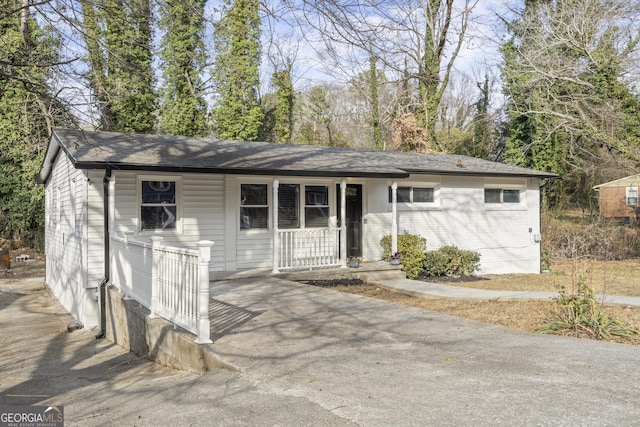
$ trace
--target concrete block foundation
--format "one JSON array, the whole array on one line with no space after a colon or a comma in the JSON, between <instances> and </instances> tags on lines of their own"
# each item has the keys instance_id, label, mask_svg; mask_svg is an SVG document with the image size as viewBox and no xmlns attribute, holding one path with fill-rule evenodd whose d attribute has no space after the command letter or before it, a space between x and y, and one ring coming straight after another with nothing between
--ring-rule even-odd
<instances>
[{"instance_id":1,"label":"concrete block foundation","mask_svg":"<svg viewBox=\"0 0 640 427\"><path fill-rule=\"evenodd\" d=\"M225 362L212 352L208 345L198 345L195 341L196 336L162 318L150 318L150 311L135 300L125 298L125 294L121 292L114 286L109 286L106 291L105 309L106 313L106 338L138 356L145 357L167 367L195 372L202 372L222 368L235 370L236 368Z\"/></svg>"}]
</instances>

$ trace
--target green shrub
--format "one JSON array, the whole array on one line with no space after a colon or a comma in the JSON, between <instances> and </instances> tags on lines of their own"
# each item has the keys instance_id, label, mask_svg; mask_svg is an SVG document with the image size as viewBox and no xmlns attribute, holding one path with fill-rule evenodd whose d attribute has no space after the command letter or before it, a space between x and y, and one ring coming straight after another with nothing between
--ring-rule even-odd
<instances>
[{"instance_id":1,"label":"green shrub","mask_svg":"<svg viewBox=\"0 0 640 427\"><path fill-rule=\"evenodd\" d=\"M478 268L480 260L480 256L478 252L462 250L453 245L444 246L437 250L427 252L424 262L424 269L427 276L435 277L440 276L469 275Z\"/></svg>"},{"instance_id":2,"label":"green shrub","mask_svg":"<svg viewBox=\"0 0 640 427\"><path fill-rule=\"evenodd\" d=\"M403 265L403 269L406 273L408 278L413 279L417 278L419 274L423 271L423 263L425 258L426 246L426 238L406 232L398 235L398 251L400 255L401 264ZM383 249L383 259L387 261L391 259L392 252L390 235L385 235L380 242Z\"/></svg>"},{"instance_id":3,"label":"green shrub","mask_svg":"<svg viewBox=\"0 0 640 427\"><path fill-rule=\"evenodd\" d=\"M608 315L596 301L593 291L581 280L576 292L570 293L563 290L554 300L557 304L556 309L549 314L543 327L536 332L557 334L611 341L613 336L624 337L636 341L640 336L640 331L625 324L616 317Z\"/></svg>"}]
</instances>

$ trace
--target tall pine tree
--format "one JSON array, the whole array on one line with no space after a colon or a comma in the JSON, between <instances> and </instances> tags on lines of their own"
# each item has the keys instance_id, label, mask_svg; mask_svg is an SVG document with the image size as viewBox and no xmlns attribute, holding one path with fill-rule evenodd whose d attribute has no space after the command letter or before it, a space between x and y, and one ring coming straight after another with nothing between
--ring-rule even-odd
<instances>
[{"instance_id":1,"label":"tall pine tree","mask_svg":"<svg viewBox=\"0 0 640 427\"><path fill-rule=\"evenodd\" d=\"M206 112L207 106L203 96L203 91L201 75L205 62L204 46L202 38L204 31L204 7L207 0L186 0L181 2L165 1L161 4L161 16L159 24L164 33L161 52L163 75L163 94L160 112L160 132L168 135L202 136L206 135Z\"/></svg>"},{"instance_id":2,"label":"tall pine tree","mask_svg":"<svg viewBox=\"0 0 640 427\"><path fill-rule=\"evenodd\" d=\"M47 83L58 59L59 42L30 15L31 7L22 1L0 0L0 8L3 12L0 21L0 58L4 58L0 66L0 239L12 240L16 245L29 245L42 250L44 218L43 187L34 185L35 181L53 125L72 125L62 106L52 95Z\"/></svg>"},{"instance_id":3,"label":"tall pine tree","mask_svg":"<svg viewBox=\"0 0 640 427\"><path fill-rule=\"evenodd\" d=\"M87 60L91 70L89 79L96 100L100 118L100 129L125 132L150 133L154 131L155 123L156 97L154 87L151 46L152 37L150 0L134 0L126 2L122 0L101 0L94 2L82 2L83 22L83 34L87 46L88 56Z\"/></svg>"},{"instance_id":4,"label":"tall pine tree","mask_svg":"<svg viewBox=\"0 0 640 427\"><path fill-rule=\"evenodd\" d=\"M264 116L258 97L259 91L260 37L261 33L259 11L260 2L256 0L225 0L225 14L215 26L214 38L217 55L215 63L214 77L217 93L216 103L212 111L213 128L219 138L234 140L254 140L258 139Z\"/></svg>"}]
</instances>

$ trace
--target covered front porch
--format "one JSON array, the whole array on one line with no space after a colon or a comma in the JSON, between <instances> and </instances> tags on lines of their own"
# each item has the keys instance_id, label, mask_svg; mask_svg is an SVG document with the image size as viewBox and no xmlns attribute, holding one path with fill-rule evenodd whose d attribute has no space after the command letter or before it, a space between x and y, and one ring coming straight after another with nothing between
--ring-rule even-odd
<instances>
[{"instance_id":1,"label":"covered front porch","mask_svg":"<svg viewBox=\"0 0 640 427\"><path fill-rule=\"evenodd\" d=\"M347 267L348 257L363 257L362 242L365 224L363 201L363 186L358 184L349 184L347 178L342 178L336 188L335 221L327 221L328 226L324 227L307 226L303 228L298 221L294 227L285 226L290 221L282 221L280 216L288 211L281 208L280 203L288 199L280 197L280 178L274 178L272 200L273 248L272 273L276 274L285 271L333 267ZM393 180L390 186L391 202L391 222L388 232L392 237L392 252L396 252L398 228L397 221L397 181ZM305 195L305 215L316 207L315 203L307 201L309 195ZM330 200L325 200L318 203L319 206L327 205L327 214L329 210Z\"/></svg>"}]
</instances>

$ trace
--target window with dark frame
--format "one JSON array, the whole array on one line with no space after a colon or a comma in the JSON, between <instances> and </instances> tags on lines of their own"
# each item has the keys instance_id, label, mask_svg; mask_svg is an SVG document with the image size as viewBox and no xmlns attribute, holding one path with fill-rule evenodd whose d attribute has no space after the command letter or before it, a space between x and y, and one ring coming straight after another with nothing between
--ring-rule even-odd
<instances>
[{"instance_id":1,"label":"window with dark frame","mask_svg":"<svg viewBox=\"0 0 640 427\"><path fill-rule=\"evenodd\" d=\"M514 189L487 188L485 187L484 194L484 199L485 203L490 204L516 204L520 203L520 190Z\"/></svg>"},{"instance_id":2,"label":"window with dark frame","mask_svg":"<svg viewBox=\"0 0 640 427\"><path fill-rule=\"evenodd\" d=\"M240 199L240 229L264 229L268 228L268 217L269 213L268 198L268 184L241 184Z\"/></svg>"},{"instance_id":3,"label":"window with dark frame","mask_svg":"<svg viewBox=\"0 0 640 427\"><path fill-rule=\"evenodd\" d=\"M141 230L175 229L177 221L176 181L141 181L141 205L140 216Z\"/></svg>"},{"instance_id":4,"label":"window with dark frame","mask_svg":"<svg viewBox=\"0 0 640 427\"><path fill-rule=\"evenodd\" d=\"M278 228L285 229L299 228L300 226L299 204L300 192L300 184L280 184L278 190Z\"/></svg>"},{"instance_id":5,"label":"window with dark frame","mask_svg":"<svg viewBox=\"0 0 640 427\"><path fill-rule=\"evenodd\" d=\"M398 187L396 193L397 199L397 203L434 203L435 198L434 197L435 192L433 187ZM388 186L388 199L389 203L392 203L392 188Z\"/></svg>"},{"instance_id":6,"label":"window with dark frame","mask_svg":"<svg viewBox=\"0 0 640 427\"><path fill-rule=\"evenodd\" d=\"M329 188L325 186L310 185L305 187L305 228L328 227L329 213Z\"/></svg>"}]
</instances>

